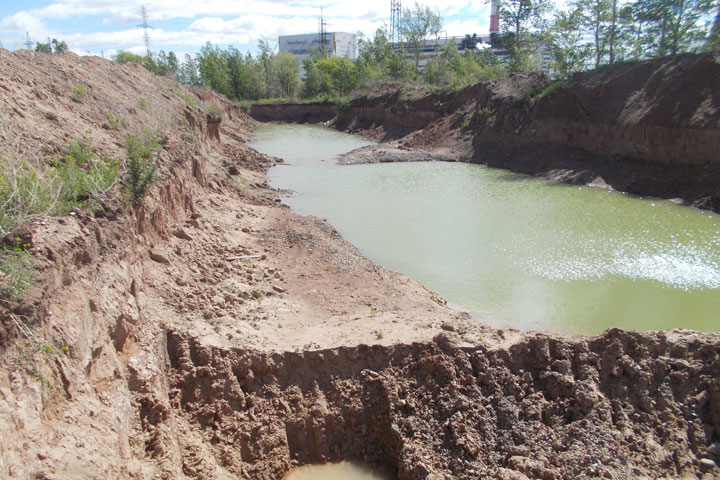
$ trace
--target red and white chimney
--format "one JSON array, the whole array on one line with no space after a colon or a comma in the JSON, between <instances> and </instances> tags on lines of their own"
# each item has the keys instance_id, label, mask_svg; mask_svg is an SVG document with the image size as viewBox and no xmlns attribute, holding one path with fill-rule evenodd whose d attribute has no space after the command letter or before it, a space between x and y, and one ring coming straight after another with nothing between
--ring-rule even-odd
<instances>
[{"instance_id":1,"label":"red and white chimney","mask_svg":"<svg viewBox=\"0 0 720 480\"><path fill-rule=\"evenodd\" d=\"M499 6L499 0L492 0L491 5L490 28L490 34L499 33L499 16L498 12Z\"/></svg>"}]
</instances>

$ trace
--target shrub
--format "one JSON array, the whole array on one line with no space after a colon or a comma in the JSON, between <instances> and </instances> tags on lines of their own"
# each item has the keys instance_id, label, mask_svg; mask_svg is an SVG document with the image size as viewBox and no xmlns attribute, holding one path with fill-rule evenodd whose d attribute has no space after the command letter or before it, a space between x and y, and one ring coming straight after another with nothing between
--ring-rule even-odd
<instances>
[{"instance_id":1,"label":"shrub","mask_svg":"<svg viewBox=\"0 0 720 480\"><path fill-rule=\"evenodd\" d=\"M66 148L67 153L63 159L54 159L49 166L42 158L16 153L0 155L0 234L6 234L14 228L37 216L66 214L73 207L85 205L89 199L110 189L116 181L119 171L119 161L111 159L96 159L92 149L86 141L74 140Z\"/></svg>"},{"instance_id":2,"label":"shrub","mask_svg":"<svg viewBox=\"0 0 720 480\"><path fill-rule=\"evenodd\" d=\"M90 144L88 139L71 139L68 144L65 151L65 159L72 158L81 168L90 160L94 157L94 152Z\"/></svg>"},{"instance_id":3,"label":"shrub","mask_svg":"<svg viewBox=\"0 0 720 480\"><path fill-rule=\"evenodd\" d=\"M106 117L111 128L115 130L119 130L121 128L126 126L126 122L124 118L116 115L111 111L106 111Z\"/></svg>"},{"instance_id":4,"label":"shrub","mask_svg":"<svg viewBox=\"0 0 720 480\"><path fill-rule=\"evenodd\" d=\"M543 91L539 93L535 99L537 101L549 96L561 88L565 87L566 83L564 80L557 80L548 85Z\"/></svg>"},{"instance_id":5,"label":"shrub","mask_svg":"<svg viewBox=\"0 0 720 480\"><path fill-rule=\"evenodd\" d=\"M198 104L197 103L194 97L188 94L187 94L180 90L173 89L172 91L180 98L189 106L194 107Z\"/></svg>"},{"instance_id":6,"label":"shrub","mask_svg":"<svg viewBox=\"0 0 720 480\"><path fill-rule=\"evenodd\" d=\"M60 201L57 206L56 213L61 214L65 213L75 206L83 205L94 195L105 192L114 185L119 173L119 162L114 159L91 160L84 166L70 156L60 165L55 169L60 188Z\"/></svg>"},{"instance_id":7,"label":"shrub","mask_svg":"<svg viewBox=\"0 0 720 480\"><path fill-rule=\"evenodd\" d=\"M150 107L150 103L144 98L142 97L137 100L138 105L141 109L145 111L149 111Z\"/></svg>"},{"instance_id":8,"label":"shrub","mask_svg":"<svg viewBox=\"0 0 720 480\"><path fill-rule=\"evenodd\" d=\"M133 205L137 205L147 193L147 191L151 184L159 180L156 171L159 160L159 150L162 148L153 134L145 133L142 139L130 134L126 139L125 145L127 150L128 162L126 176L128 202ZM151 160L154 152L158 152L154 161Z\"/></svg>"},{"instance_id":9,"label":"shrub","mask_svg":"<svg viewBox=\"0 0 720 480\"><path fill-rule=\"evenodd\" d=\"M31 283L33 278L33 271L30 259L31 255L20 244L13 249L4 248L0 250L0 271L3 274L0 280L0 297L4 300L15 301L20 298Z\"/></svg>"},{"instance_id":10,"label":"shrub","mask_svg":"<svg viewBox=\"0 0 720 480\"><path fill-rule=\"evenodd\" d=\"M17 226L28 221L33 217L51 214L54 210L59 199L60 189L54 178L53 170L44 168L41 158L28 158L15 154L0 155L0 234L6 234Z\"/></svg>"},{"instance_id":11,"label":"shrub","mask_svg":"<svg viewBox=\"0 0 720 480\"><path fill-rule=\"evenodd\" d=\"M80 84L76 84L78 85L73 85L71 88L72 99L78 102L82 100L82 99L86 94L86 87Z\"/></svg>"}]
</instances>

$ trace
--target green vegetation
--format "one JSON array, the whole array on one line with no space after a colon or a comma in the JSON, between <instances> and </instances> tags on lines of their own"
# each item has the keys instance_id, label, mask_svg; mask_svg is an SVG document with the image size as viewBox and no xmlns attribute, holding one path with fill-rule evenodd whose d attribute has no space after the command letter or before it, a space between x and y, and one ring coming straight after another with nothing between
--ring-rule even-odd
<instances>
[{"instance_id":1,"label":"green vegetation","mask_svg":"<svg viewBox=\"0 0 720 480\"><path fill-rule=\"evenodd\" d=\"M68 157L81 167L84 166L94 157L95 153L90 144L88 139L71 139L68 144L65 150L65 158L68 159Z\"/></svg>"},{"instance_id":2,"label":"green vegetation","mask_svg":"<svg viewBox=\"0 0 720 480\"><path fill-rule=\"evenodd\" d=\"M138 106L143 110L147 112L150 110L150 104L146 98L140 97L137 101Z\"/></svg>"},{"instance_id":3,"label":"green vegetation","mask_svg":"<svg viewBox=\"0 0 720 480\"><path fill-rule=\"evenodd\" d=\"M116 181L119 170L119 161L111 159L98 159L86 140L72 140L65 149L65 157L47 162L40 156L32 157L26 154L22 155L16 152L0 152L0 235L5 235L16 227L38 216L51 215L63 215L74 207L86 205L90 199L106 192Z\"/></svg>"},{"instance_id":4,"label":"green vegetation","mask_svg":"<svg viewBox=\"0 0 720 480\"><path fill-rule=\"evenodd\" d=\"M127 126L127 123L123 117L117 116L111 111L106 111L106 117L111 128L115 130L118 130Z\"/></svg>"},{"instance_id":5,"label":"green vegetation","mask_svg":"<svg viewBox=\"0 0 720 480\"><path fill-rule=\"evenodd\" d=\"M414 66L413 73L413 79L417 79L420 74L419 64L423 51L426 40L433 38L438 38L442 28L442 23L439 15L429 8L416 2L413 9L403 8L402 11L400 25L400 35L403 40L401 47L412 57Z\"/></svg>"},{"instance_id":6,"label":"green vegetation","mask_svg":"<svg viewBox=\"0 0 720 480\"><path fill-rule=\"evenodd\" d=\"M3 278L0 279L0 299L13 302L20 298L24 293L32 281L33 277L33 271L31 263L31 254L27 251L25 246L19 244L20 240L19 237L16 241L16 247L12 249L6 247L0 248L0 270Z\"/></svg>"},{"instance_id":7,"label":"green vegetation","mask_svg":"<svg viewBox=\"0 0 720 480\"><path fill-rule=\"evenodd\" d=\"M477 114L480 119L488 126L492 127L495 123L495 117L494 113L490 108L486 107L478 106Z\"/></svg>"},{"instance_id":8,"label":"green vegetation","mask_svg":"<svg viewBox=\"0 0 720 480\"><path fill-rule=\"evenodd\" d=\"M146 131L141 138L134 135L129 135L126 139L125 145L128 157L127 170L125 177L125 181L127 186L127 200L132 205L138 205L147 193L147 191L151 185L159 180L156 170L159 162L159 151L162 149L158 139L158 135ZM155 154L155 160L153 161L153 154Z\"/></svg>"},{"instance_id":9,"label":"green vegetation","mask_svg":"<svg viewBox=\"0 0 720 480\"><path fill-rule=\"evenodd\" d=\"M186 103L186 105L193 107L197 106L197 103L194 97L180 90L176 89L172 89L173 92Z\"/></svg>"},{"instance_id":10,"label":"green vegetation","mask_svg":"<svg viewBox=\"0 0 720 480\"><path fill-rule=\"evenodd\" d=\"M564 87L566 83L564 80L556 80L550 84L541 92L535 97L535 101L540 100L551 95L556 91Z\"/></svg>"},{"instance_id":11,"label":"green vegetation","mask_svg":"<svg viewBox=\"0 0 720 480\"><path fill-rule=\"evenodd\" d=\"M303 62L304 81L300 81L298 59L286 53L275 53L267 42L259 41L257 55L244 54L232 46L224 49L207 42L195 56L186 55L181 63L173 52L141 56L121 51L114 57L117 62L139 64L158 75L170 76L190 87L200 86L212 89L234 100L248 102L276 98L332 99L351 96L354 92L390 82L408 85L415 81L443 90L457 90L481 81L490 81L516 71L549 71L553 77L564 79L576 72L611 64L694 51L717 49L720 44L720 13L715 14L718 0L632 0L619 4L617 0L571 0L562 6L553 4L550 0L499 0L500 33L493 37L493 46L507 53L502 63L491 49L466 49L460 54L454 41L419 68L425 41L438 38L443 29L442 20L434 11L418 3L401 11L400 42L392 45L384 28L378 29L372 39L361 36L359 40L359 58L354 62L342 57L328 57L327 53L319 49ZM178 93L191 106L195 101L185 94Z\"/></svg>"},{"instance_id":12,"label":"green vegetation","mask_svg":"<svg viewBox=\"0 0 720 480\"><path fill-rule=\"evenodd\" d=\"M78 101L78 102L82 100L86 94L86 87L80 84L76 84L71 87L71 93L73 100Z\"/></svg>"},{"instance_id":13,"label":"green vegetation","mask_svg":"<svg viewBox=\"0 0 720 480\"><path fill-rule=\"evenodd\" d=\"M35 51L40 53L51 54L60 54L68 50L68 46L65 41L59 41L55 38L47 43L36 42Z\"/></svg>"}]
</instances>

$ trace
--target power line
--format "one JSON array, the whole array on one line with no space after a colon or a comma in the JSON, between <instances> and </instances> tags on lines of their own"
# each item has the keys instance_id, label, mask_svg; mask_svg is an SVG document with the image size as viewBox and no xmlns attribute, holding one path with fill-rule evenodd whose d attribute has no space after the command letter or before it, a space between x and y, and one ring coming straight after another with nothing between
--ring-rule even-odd
<instances>
[{"instance_id":1,"label":"power line","mask_svg":"<svg viewBox=\"0 0 720 480\"><path fill-rule=\"evenodd\" d=\"M324 59L327 55L327 43L328 45L327 36L327 23L324 16L322 7L321 9L321 14L319 22L319 28L320 42L322 53Z\"/></svg>"},{"instance_id":2,"label":"power line","mask_svg":"<svg viewBox=\"0 0 720 480\"><path fill-rule=\"evenodd\" d=\"M389 39L391 43L398 43L400 40L400 27L401 5L401 0L391 0L391 15L390 26Z\"/></svg>"},{"instance_id":3,"label":"power line","mask_svg":"<svg viewBox=\"0 0 720 480\"><path fill-rule=\"evenodd\" d=\"M144 5L141 6L141 15L142 23L137 25L138 28L144 28L144 33L143 38L146 48L146 54L149 58L151 54L150 47L150 40L149 29L153 29L155 28L148 23L148 15L146 9Z\"/></svg>"}]
</instances>

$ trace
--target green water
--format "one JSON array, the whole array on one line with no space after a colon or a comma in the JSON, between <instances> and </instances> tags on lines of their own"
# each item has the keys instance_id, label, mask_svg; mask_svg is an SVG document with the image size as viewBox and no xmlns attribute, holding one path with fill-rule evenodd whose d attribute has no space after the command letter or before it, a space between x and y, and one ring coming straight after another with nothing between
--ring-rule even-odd
<instances>
[{"instance_id":1,"label":"green water","mask_svg":"<svg viewBox=\"0 0 720 480\"><path fill-rule=\"evenodd\" d=\"M599 189L564 185L476 165L457 163L406 163L338 166L334 157L366 143L362 139L322 128L307 126L271 126L258 129L253 148L284 158L287 164L270 170L271 185L296 192L284 200L297 212L326 218L349 241L374 262L406 274L441 294L454 306L471 312L477 320L497 326L533 330L555 330L594 333L612 327L639 330L686 328L708 331L720 331L720 216L655 199L644 199Z\"/></svg>"}]
</instances>

